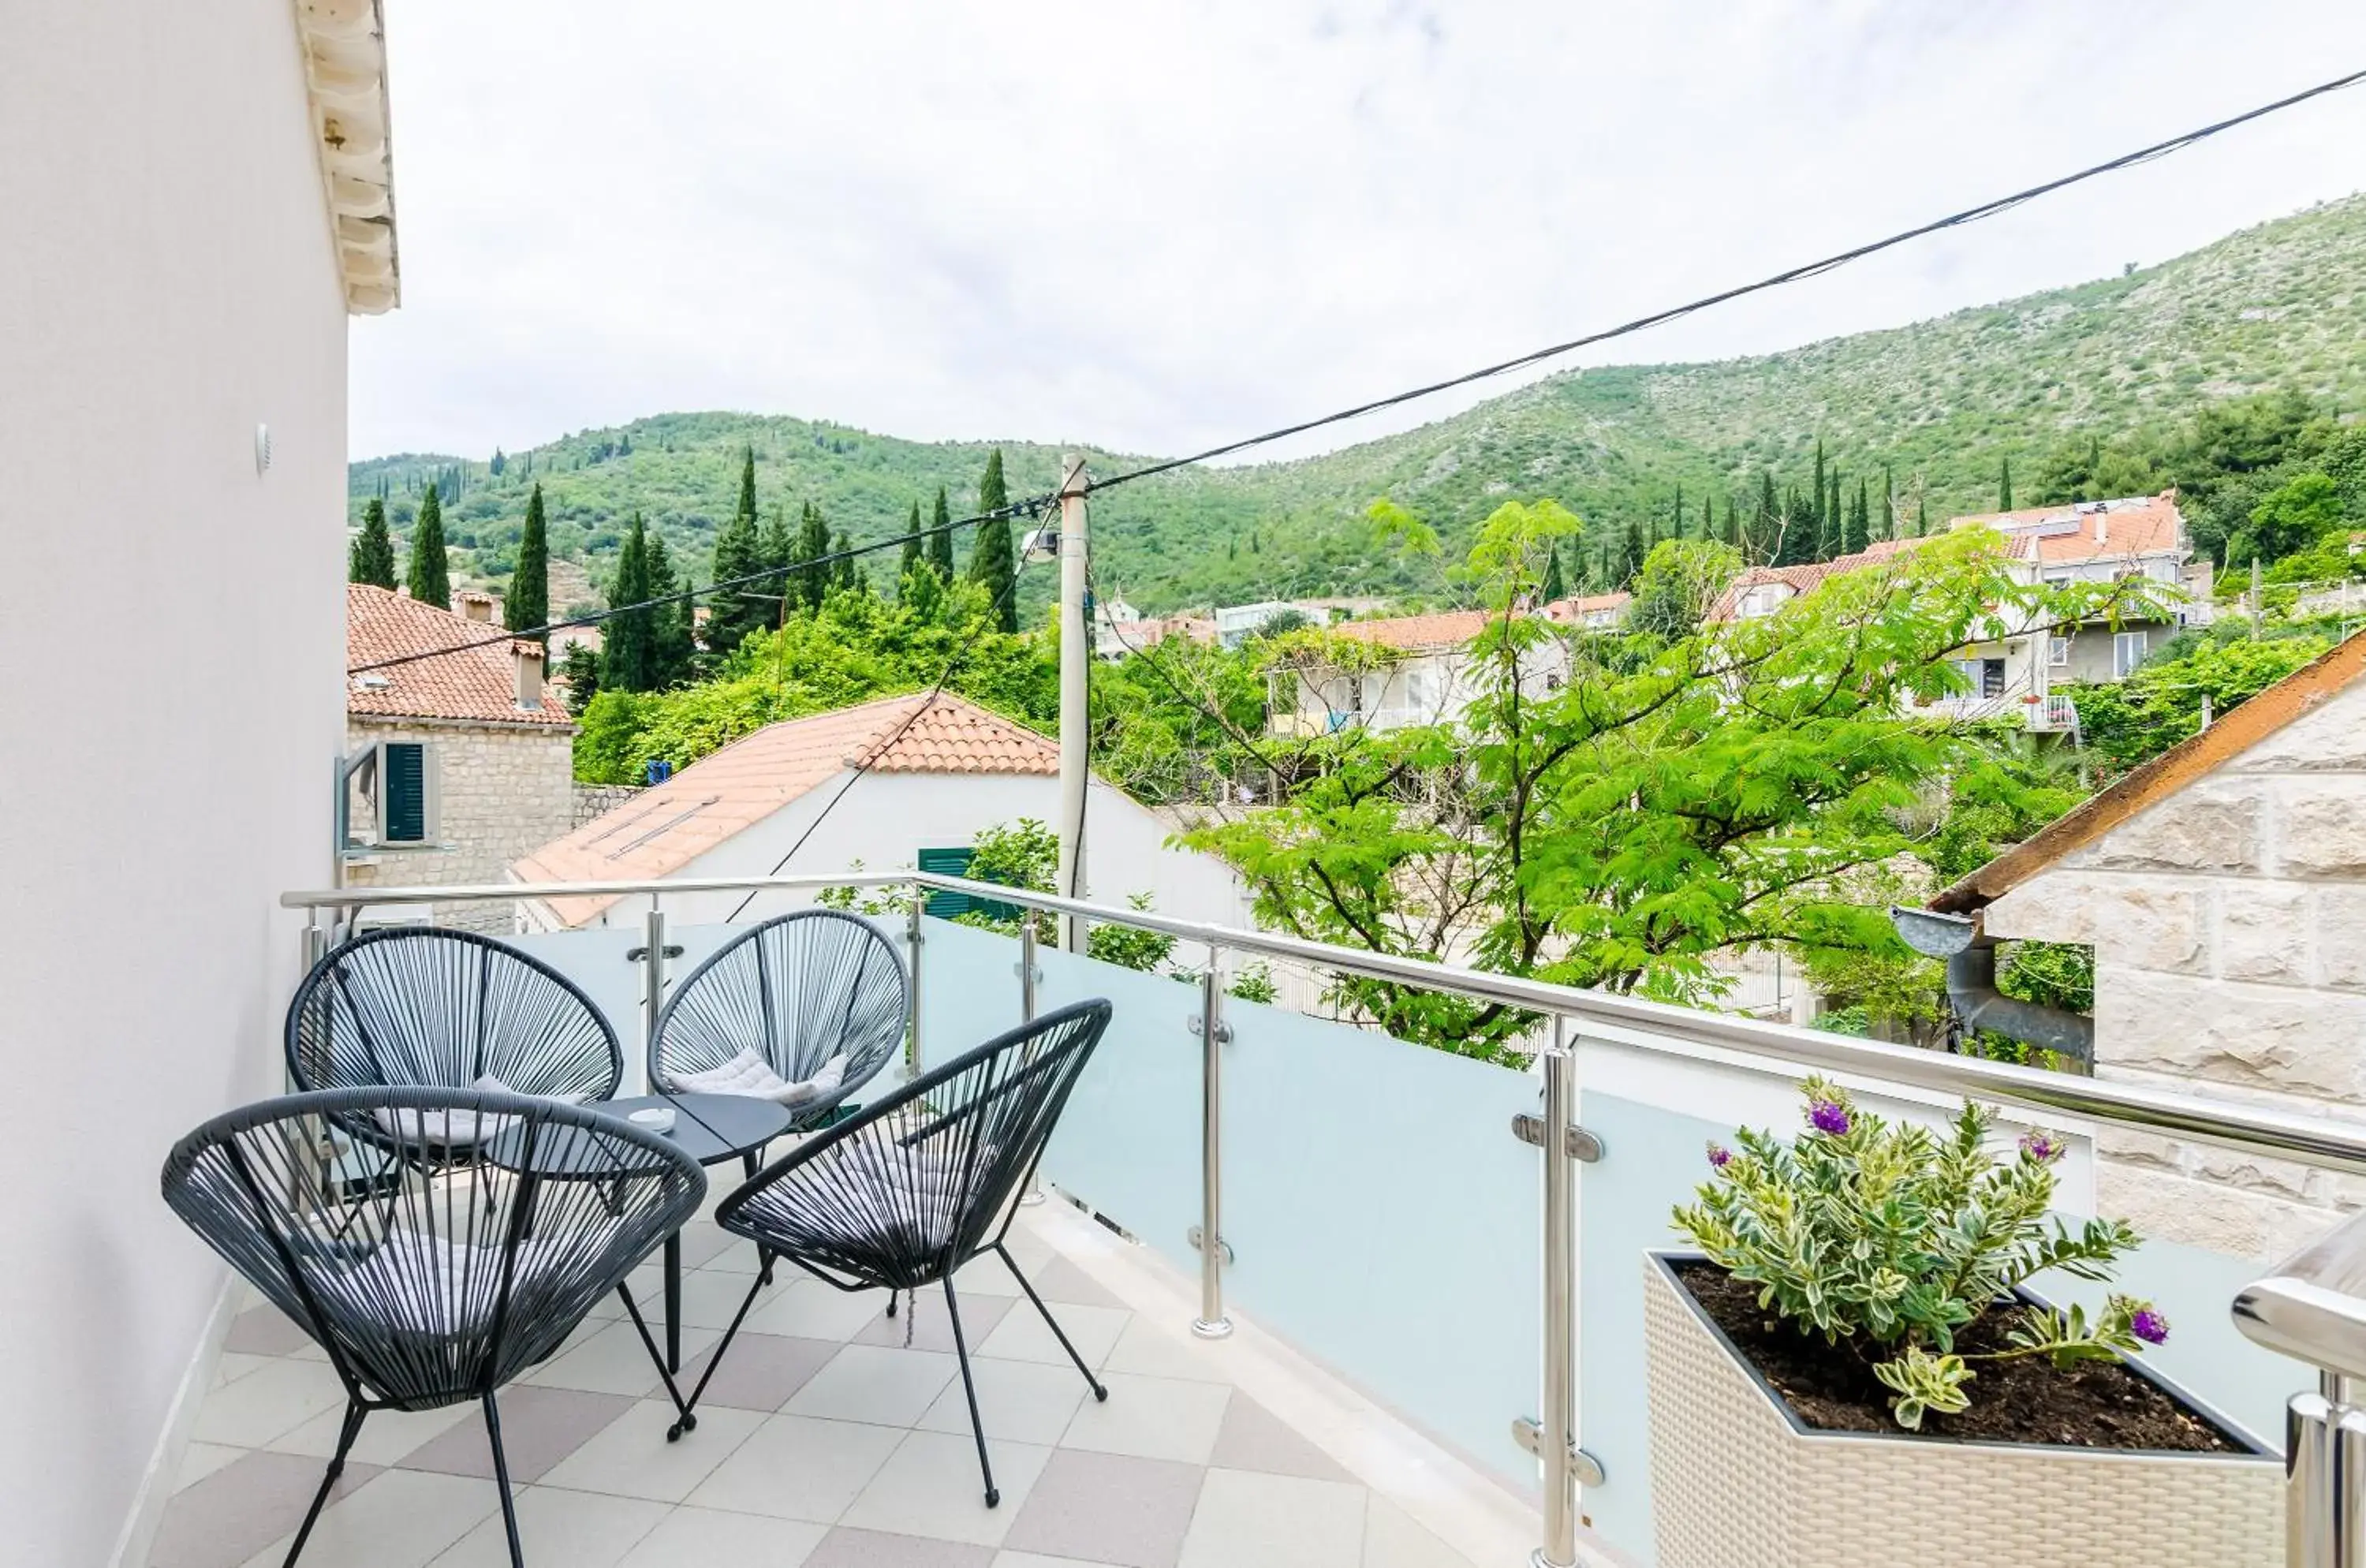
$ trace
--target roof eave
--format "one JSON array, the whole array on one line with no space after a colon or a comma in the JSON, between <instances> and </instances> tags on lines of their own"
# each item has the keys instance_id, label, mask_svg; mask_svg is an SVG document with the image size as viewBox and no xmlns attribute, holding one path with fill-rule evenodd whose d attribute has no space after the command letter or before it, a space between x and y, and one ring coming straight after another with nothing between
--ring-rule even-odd
<instances>
[{"instance_id":1,"label":"roof eave","mask_svg":"<svg viewBox=\"0 0 2366 1568\"><path fill-rule=\"evenodd\" d=\"M297 0L296 15L332 246L339 265L347 308L354 314L383 314L401 302L390 142L390 109L381 0Z\"/></svg>"}]
</instances>

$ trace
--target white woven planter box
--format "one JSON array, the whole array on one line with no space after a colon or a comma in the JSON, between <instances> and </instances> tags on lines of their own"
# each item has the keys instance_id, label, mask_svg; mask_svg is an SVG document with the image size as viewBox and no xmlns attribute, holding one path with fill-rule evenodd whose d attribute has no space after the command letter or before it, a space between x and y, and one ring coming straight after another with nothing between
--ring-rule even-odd
<instances>
[{"instance_id":1,"label":"white woven planter box","mask_svg":"<svg viewBox=\"0 0 2366 1568\"><path fill-rule=\"evenodd\" d=\"M2273 1456L2119 1451L1808 1430L1797 1422L1679 1283L1668 1265L1683 1254L1649 1254L1644 1263L1651 1489L1659 1568L2282 1568L2284 1539L2282 1462Z\"/></svg>"}]
</instances>

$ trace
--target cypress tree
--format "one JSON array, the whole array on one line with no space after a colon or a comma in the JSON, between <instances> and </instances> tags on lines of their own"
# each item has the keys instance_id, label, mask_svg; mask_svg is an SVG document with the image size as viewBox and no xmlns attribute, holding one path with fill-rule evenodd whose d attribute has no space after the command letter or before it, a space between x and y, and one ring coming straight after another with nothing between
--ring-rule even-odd
<instances>
[{"instance_id":1,"label":"cypress tree","mask_svg":"<svg viewBox=\"0 0 2366 1568\"><path fill-rule=\"evenodd\" d=\"M767 628L781 623L794 607L799 588L789 570L796 558L795 545L788 525L785 502L775 505L760 536L759 559L769 574L752 591L771 597L748 601L762 616Z\"/></svg>"},{"instance_id":2,"label":"cypress tree","mask_svg":"<svg viewBox=\"0 0 2366 1568\"><path fill-rule=\"evenodd\" d=\"M1927 510L1927 496L1918 496L1918 511L1915 533L1918 537L1927 536L1929 532Z\"/></svg>"},{"instance_id":3,"label":"cypress tree","mask_svg":"<svg viewBox=\"0 0 2366 1568\"><path fill-rule=\"evenodd\" d=\"M1858 484L1850 517L1845 546L1847 554L1860 552L1868 547L1870 541L1869 493L1867 483L1862 477Z\"/></svg>"},{"instance_id":4,"label":"cypress tree","mask_svg":"<svg viewBox=\"0 0 2366 1568\"><path fill-rule=\"evenodd\" d=\"M1752 564L1765 564L1775 550L1778 538L1778 511L1774 485L1771 469L1763 469L1759 501L1752 541L1748 554Z\"/></svg>"},{"instance_id":5,"label":"cypress tree","mask_svg":"<svg viewBox=\"0 0 2366 1568\"><path fill-rule=\"evenodd\" d=\"M859 579L858 561L851 552L852 547L851 538L846 533L839 533L831 540L830 552L837 557L830 569L830 585L833 591L851 592L857 590Z\"/></svg>"},{"instance_id":6,"label":"cypress tree","mask_svg":"<svg viewBox=\"0 0 2366 1568\"><path fill-rule=\"evenodd\" d=\"M1542 603L1549 604L1566 596L1561 563L1556 541L1548 541L1548 558L1543 575L1540 591Z\"/></svg>"},{"instance_id":7,"label":"cypress tree","mask_svg":"<svg viewBox=\"0 0 2366 1568\"><path fill-rule=\"evenodd\" d=\"M1714 494L1704 496L1701 522L1701 536L1704 540L1714 541L1718 538L1715 519Z\"/></svg>"},{"instance_id":8,"label":"cypress tree","mask_svg":"<svg viewBox=\"0 0 2366 1568\"><path fill-rule=\"evenodd\" d=\"M544 625L548 620L548 565L546 528L543 495L538 482L530 492L521 537L517 564L504 604L504 624L512 632L523 632Z\"/></svg>"},{"instance_id":9,"label":"cypress tree","mask_svg":"<svg viewBox=\"0 0 2366 1568\"><path fill-rule=\"evenodd\" d=\"M566 684L565 702L569 712L580 717L600 689L602 654L586 642L574 641L568 643L559 661L557 675Z\"/></svg>"},{"instance_id":10,"label":"cypress tree","mask_svg":"<svg viewBox=\"0 0 2366 1568\"><path fill-rule=\"evenodd\" d=\"M2000 512L2010 512L2013 507L2011 468L2009 457L2001 459L1999 490L2000 494L1999 508Z\"/></svg>"},{"instance_id":11,"label":"cypress tree","mask_svg":"<svg viewBox=\"0 0 2366 1568\"><path fill-rule=\"evenodd\" d=\"M500 477L505 472L506 459L502 451L498 446L488 465L490 475L494 477Z\"/></svg>"},{"instance_id":12,"label":"cypress tree","mask_svg":"<svg viewBox=\"0 0 2366 1568\"><path fill-rule=\"evenodd\" d=\"M694 653L693 601L684 599L676 603L657 605L645 612L648 618L648 666L651 689L662 689L681 682L692 676ZM651 533L647 539L648 599L667 599L688 585L677 579L662 536Z\"/></svg>"},{"instance_id":13,"label":"cypress tree","mask_svg":"<svg viewBox=\"0 0 2366 1568\"><path fill-rule=\"evenodd\" d=\"M936 497L932 513L932 531L927 542L928 556L942 582L950 585L955 573L954 549L947 492L941 485Z\"/></svg>"},{"instance_id":14,"label":"cypress tree","mask_svg":"<svg viewBox=\"0 0 2366 1568\"><path fill-rule=\"evenodd\" d=\"M919 536L921 526L919 507L917 500L911 505L904 544L899 560L897 577L899 583L907 579L924 558L923 543Z\"/></svg>"},{"instance_id":15,"label":"cypress tree","mask_svg":"<svg viewBox=\"0 0 2366 1568\"><path fill-rule=\"evenodd\" d=\"M757 519L754 464L751 446L743 449L743 463L737 506L730 520L716 532L713 559L714 579L718 584L746 578L765 569ZM736 650L752 631L773 624L773 605L739 596L740 588L762 592L765 582L736 582L734 587L722 590L713 604L707 630L716 650L727 653Z\"/></svg>"},{"instance_id":16,"label":"cypress tree","mask_svg":"<svg viewBox=\"0 0 2366 1568\"><path fill-rule=\"evenodd\" d=\"M1878 538L1888 539L1896 537L1898 532L1895 509L1894 475L1890 465L1884 464L1884 488L1880 513L1876 523Z\"/></svg>"},{"instance_id":17,"label":"cypress tree","mask_svg":"<svg viewBox=\"0 0 2366 1568\"><path fill-rule=\"evenodd\" d=\"M1010 523L1007 517L993 517L977 525L971 564L971 578L986 591L997 625L1005 632L1016 633L1019 624L1014 585L1016 562ZM981 515L995 513L1008 503L1002 458L998 447L991 452L980 484L978 510Z\"/></svg>"},{"instance_id":18,"label":"cypress tree","mask_svg":"<svg viewBox=\"0 0 2366 1568\"><path fill-rule=\"evenodd\" d=\"M411 534L407 583L411 598L448 610L451 598L447 557L441 515L441 502L434 485L426 488Z\"/></svg>"},{"instance_id":19,"label":"cypress tree","mask_svg":"<svg viewBox=\"0 0 2366 1568\"><path fill-rule=\"evenodd\" d=\"M809 502L805 506L793 559L796 564L797 581L793 590L797 602L805 607L819 610L830 586L830 568L825 558L830 554L830 536L823 514L817 506Z\"/></svg>"},{"instance_id":20,"label":"cypress tree","mask_svg":"<svg viewBox=\"0 0 2366 1568\"><path fill-rule=\"evenodd\" d=\"M374 497L366 505L362 527L349 547L349 581L370 584L390 590L398 587L397 568L383 501Z\"/></svg>"},{"instance_id":21,"label":"cypress tree","mask_svg":"<svg viewBox=\"0 0 2366 1568\"><path fill-rule=\"evenodd\" d=\"M1683 538L1684 530L1685 512L1682 486L1680 481L1676 486L1672 512L1673 525L1669 537Z\"/></svg>"},{"instance_id":22,"label":"cypress tree","mask_svg":"<svg viewBox=\"0 0 2366 1568\"><path fill-rule=\"evenodd\" d=\"M608 596L611 608L617 611L605 621L601 682L604 689L641 692L655 689L653 611L646 608L623 608L650 598L651 578L648 542L643 518L635 513L619 555L617 572Z\"/></svg>"},{"instance_id":23,"label":"cypress tree","mask_svg":"<svg viewBox=\"0 0 2366 1568\"><path fill-rule=\"evenodd\" d=\"M1827 479L1826 459L1823 444L1819 436L1815 445L1812 484L1814 492L1812 505L1808 514L1810 539L1803 542L1808 546L1807 556L1811 558L1828 536L1828 520L1825 509Z\"/></svg>"}]
</instances>

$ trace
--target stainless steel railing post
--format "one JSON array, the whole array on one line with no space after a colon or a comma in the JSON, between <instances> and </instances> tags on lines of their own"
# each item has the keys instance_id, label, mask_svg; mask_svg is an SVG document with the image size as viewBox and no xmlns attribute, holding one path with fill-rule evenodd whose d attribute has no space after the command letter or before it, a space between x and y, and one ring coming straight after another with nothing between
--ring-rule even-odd
<instances>
[{"instance_id":1,"label":"stainless steel railing post","mask_svg":"<svg viewBox=\"0 0 2366 1568\"><path fill-rule=\"evenodd\" d=\"M926 888L915 883L911 889L907 934L910 991L907 1062L908 1077L917 1078L921 1073L922 1051L921 1047L923 915L927 896Z\"/></svg>"},{"instance_id":2,"label":"stainless steel railing post","mask_svg":"<svg viewBox=\"0 0 2366 1568\"><path fill-rule=\"evenodd\" d=\"M1551 1021L1549 1043L1540 1059L1543 1074L1543 1131L1541 1407L1537 1443L1544 1479L1543 1543L1531 1557L1536 1568L1572 1568L1575 1562L1576 1501L1575 1454L1573 1188L1575 1162L1571 1154L1571 1134L1575 1119L1574 1058L1567 1041L1567 1020L1556 1015Z\"/></svg>"},{"instance_id":3,"label":"stainless steel railing post","mask_svg":"<svg viewBox=\"0 0 2366 1568\"><path fill-rule=\"evenodd\" d=\"M646 912L643 955L642 1048L638 1062L628 1070L625 1079L637 1094L649 1093L648 1065L653 1058L665 988L666 918L658 897L652 894L649 909Z\"/></svg>"},{"instance_id":4,"label":"stainless steel railing post","mask_svg":"<svg viewBox=\"0 0 2366 1568\"><path fill-rule=\"evenodd\" d=\"M1201 979L1200 1016L1194 1021L1202 1044L1202 1213L1198 1239L1200 1260L1200 1310L1190 1329L1201 1338L1222 1338L1233 1333L1233 1325L1225 1314L1222 1271L1226 1247L1221 1228L1222 1190L1222 1148L1221 1131L1222 1045L1230 1039L1230 1032L1221 1017L1222 984L1219 969L1220 950L1211 943L1206 969Z\"/></svg>"},{"instance_id":5,"label":"stainless steel railing post","mask_svg":"<svg viewBox=\"0 0 2366 1568\"><path fill-rule=\"evenodd\" d=\"M1031 1022L1037 1015L1037 959L1038 941L1034 919L1031 913L1021 918L1020 935L1020 958L1018 965L1022 1024ZM1028 1189L1020 1199L1021 1206L1035 1206L1044 1202L1039 1165L1031 1174Z\"/></svg>"}]
</instances>

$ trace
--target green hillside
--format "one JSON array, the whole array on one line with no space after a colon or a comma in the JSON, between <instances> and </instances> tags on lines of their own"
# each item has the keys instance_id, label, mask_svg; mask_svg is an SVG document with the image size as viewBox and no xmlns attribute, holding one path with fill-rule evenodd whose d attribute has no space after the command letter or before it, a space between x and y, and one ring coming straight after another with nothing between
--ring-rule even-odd
<instances>
[{"instance_id":1,"label":"green hillside","mask_svg":"<svg viewBox=\"0 0 2366 1568\"><path fill-rule=\"evenodd\" d=\"M1189 471L1108 492L1094 502L1098 578L1147 609L1317 592L1436 590L1373 546L1362 513L1383 493L1431 519L1451 544L1502 500L1552 495L1603 534L1668 516L1679 485L1694 519L1705 496L1748 502L1768 468L1781 483L1802 482L1820 437L1851 485L1866 477L1877 497L1887 467L1905 511L1923 501L1932 519L1994 505L2000 462L2026 475L2068 437L2111 436L2185 418L2216 399L2290 388L2351 415L2366 408L2366 197L2355 197L2238 233L2180 259L2126 276L1769 355L1707 364L1617 367L1555 377L1425 427L1301 462ZM817 501L836 529L862 543L899 532L909 506L945 485L960 515L993 443L914 443L826 423L734 413L673 413L580 434L504 458L499 476L483 457L405 454L352 465L354 511L386 484L400 530L429 475L445 474L445 525L464 576L506 576L529 483L544 482L555 553L604 577L625 517L641 509L694 570L704 572L715 528L731 509L742 445L754 446L763 509ZM1054 486L1058 446L1001 442L1014 495ZM1136 459L1093 452L1101 473ZM1028 598L1040 604L1052 574L1041 571Z\"/></svg>"}]
</instances>

